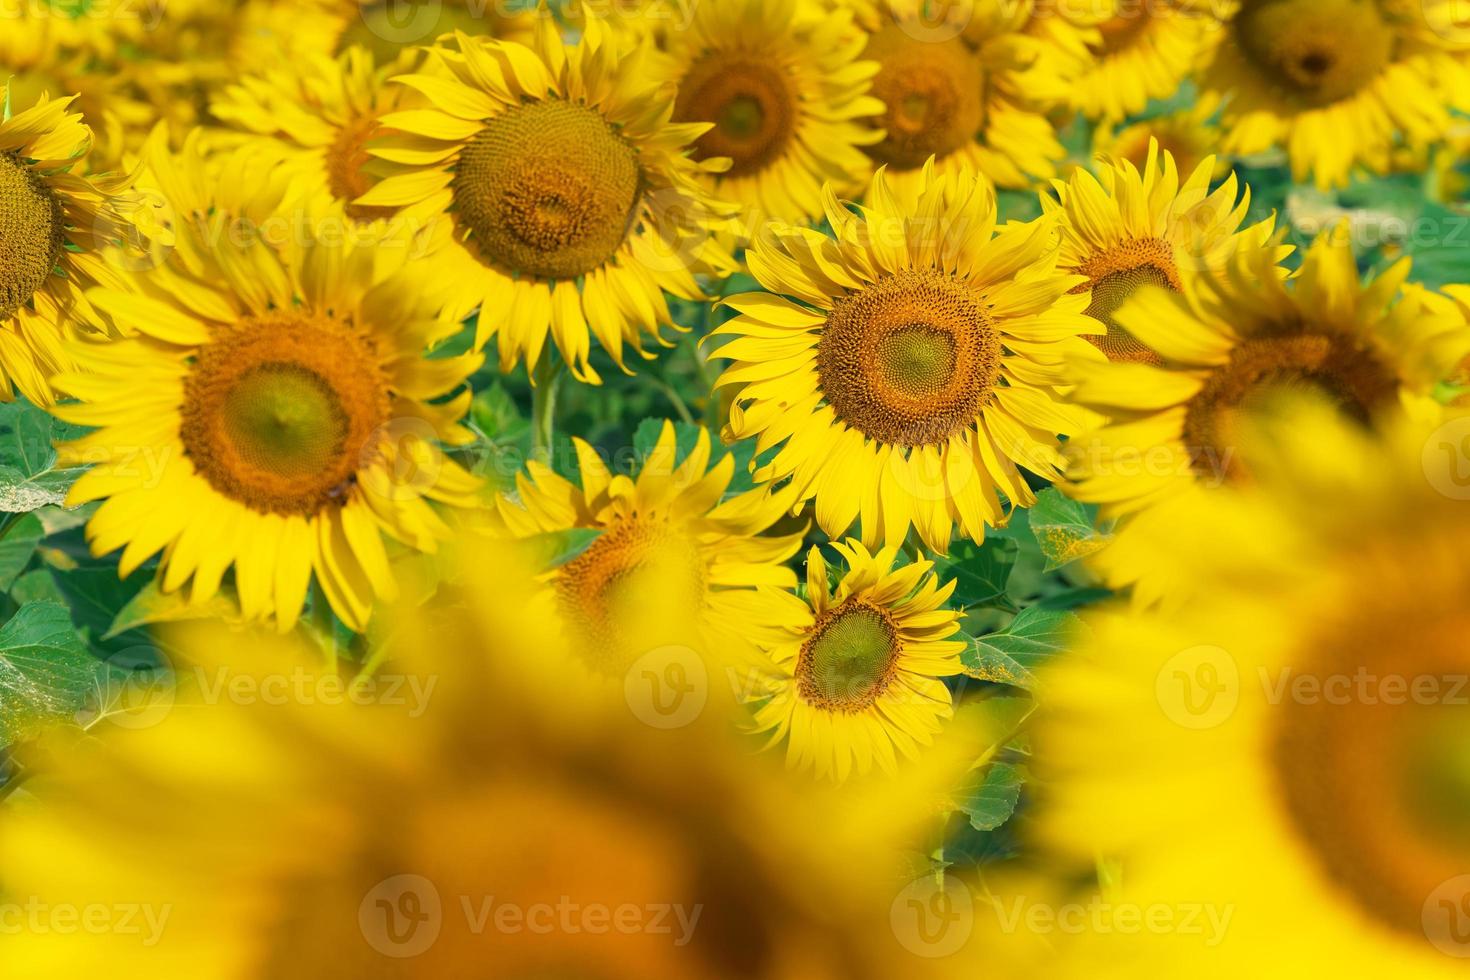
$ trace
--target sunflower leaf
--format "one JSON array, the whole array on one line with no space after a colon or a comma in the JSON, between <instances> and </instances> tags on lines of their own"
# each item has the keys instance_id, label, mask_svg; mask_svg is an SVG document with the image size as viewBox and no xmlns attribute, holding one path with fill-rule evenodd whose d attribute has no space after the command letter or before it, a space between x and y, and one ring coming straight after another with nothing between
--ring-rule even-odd
<instances>
[{"instance_id":1,"label":"sunflower leaf","mask_svg":"<svg viewBox=\"0 0 1470 980\"><path fill-rule=\"evenodd\" d=\"M46 534L45 527L35 514L28 513L13 522L3 533L0 543L0 591L9 591L30 562L40 542Z\"/></svg>"},{"instance_id":2,"label":"sunflower leaf","mask_svg":"<svg viewBox=\"0 0 1470 980\"><path fill-rule=\"evenodd\" d=\"M1081 620L1073 613L1031 606L1019 613L1008 626L999 631L975 638L972 645L960 654L965 675L976 679L1030 690L1034 689L1034 670L1070 644L1082 627Z\"/></svg>"},{"instance_id":3,"label":"sunflower leaf","mask_svg":"<svg viewBox=\"0 0 1470 980\"><path fill-rule=\"evenodd\" d=\"M954 605L966 608L995 606L1014 612L1017 608L1007 594L1007 587L1019 554L1019 546L1016 541L1003 538L991 538L979 545L966 539L951 545L948 558L938 561L940 578L954 578L957 584L952 599Z\"/></svg>"},{"instance_id":4,"label":"sunflower leaf","mask_svg":"<svg viewBox=\"0 0 1470 980\"><path fill-rule=\"evenodd\" d=\"M1095 553L1107 545L1109 537L1098 531L1095 525L1095 508L1073 501L1054 488L1049 488L1038 494L1037 503L1030 509L1030 527L1047 561L1045 571L1050 572Z\"/></svg>"},{"instance_id":5,"label":"sunflower leaf","mask_svg":"<svg viewBox=\"0 0 1470 980\"><path fill-rule=\"evenodd\" d=\"M217 618L227 621L237 621L241 618L238 602L233 596L232 590L223 590L203 602L190 602L186 591L181 589L170 593L162 592L156 580L151 580L130 599L114 617L102 640L111 640L129 630L157 623Z\"/></svg>"},{"instance_id":6,"label":"sunflower leaf","mask_svg":"<svg viewBox=\"0 0 1470 980\"><path fill-rule=\"evenodd\" d=\"M53 446L54 441L72 438L84 430L55 420L42 409L21 400L0 404L0 513L27 513L48 505L61 504L71 486L84 471L80 468L56 469L57 455Z\"/></svg>"},{"instance_id":7,"label":"sunflower leaf","mask_svg":"<svg viewBox=\"0 0 1470 980\"><path fill-rule=\"evenodd\" d=\"M1025 769L1021 765L997 760L984 769L977 780L961 791L957 800L959 808L969 818L970 826L979 831L993 831L1006 823L1014 813L1019 802L1021 788L1025 780Z\"/></svg>"},{"instance_id":8,"label":"sunflower leaf","mask_svg":"<svg viewBox=\"0 0 1470 980\"><path fill-rule=\"evenodd\" d=\"M84 707L91 692L96 689L98 675L107 666L90 654L74 627L65 605L44 601L24 604L0 630L0 743L10 744L47 726L72 718Z\"/></svg>"}]
</instances>

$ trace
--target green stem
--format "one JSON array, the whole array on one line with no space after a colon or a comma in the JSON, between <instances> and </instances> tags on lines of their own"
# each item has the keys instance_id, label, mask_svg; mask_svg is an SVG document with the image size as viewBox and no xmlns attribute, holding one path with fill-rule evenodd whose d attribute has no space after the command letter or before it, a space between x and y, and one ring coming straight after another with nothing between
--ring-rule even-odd
<instances>
[{"instance_id":1,"label":"green stem","mask_svg":"<svg viewBox=\"0 0 1470 980\"><path fill-rule=\"evenodd\" d=\"M562 374L562 365L551 348L546 348L532 371L533 457L548 461L551 456L554 435L555 409L558 385Z\"/></svg>"},{"instance_id":2,"label":"green stem","mask_svg":"<svg viewBox=\"0 0 1470 980\"><path fill-rule=\"evenodd\" d=\"M335 620L330 604L320 583L313 577L310 588L311 610L311 619L314 630L321 644L325 663L331 669L335 670L338 657L335 628Z\"/></svg>"}]
</instances>

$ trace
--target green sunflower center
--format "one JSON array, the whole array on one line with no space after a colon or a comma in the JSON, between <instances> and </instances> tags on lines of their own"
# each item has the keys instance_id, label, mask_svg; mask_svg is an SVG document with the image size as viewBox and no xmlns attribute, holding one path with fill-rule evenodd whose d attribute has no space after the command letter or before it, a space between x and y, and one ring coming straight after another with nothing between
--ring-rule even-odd
<instances>
[{"instance_id":1,"label":"green sunflower center","mask_svg":"<svg viewBox=\"0 0 1470 980\"><path fill-rule=\"evenodd\" d=\"M761 172L782 156L794 136L799 99L791 79L768 59L742 52L713 51L694 64L682 80L676 97L674 118L679 121L709 122L715 125L694 144L697 158L728 157L733 161L727 176L740 177Z\"/></svg>"},{"instance_id":2,"label":"green sunflower center","mask_svg":"<svg viewBox=\"0 0 1470 980\"><path fill-rule=\"evenodd\" d=\"M339 322L276 314L240 322L199 350L185 385L179 436L195 468L219 492L260 512L310 515L342 496L352 482L371 434L389 418L389 394L371 342Z\"/></svg>"},{"instance_id":3,"label":"green sunflower center","mask_svg":"<svg viewBox=\"0 0 1470 980\"><path fill-rule=\"evenodd\" d=\"M1463 848L1470 857L1470 710L1462 706L1447 706L1427 715L1409 739L1403 791L1418 822L1447 846Z\"/></svg>"},{"instance_id":4,"label":"green sunflower center","mask_svg":"<svg viewBox=\"0 0 1470 980\"><path fill-rule=\"evenodd\" d=\"M484 260L508 271L551 279L573 279L604 265L622 247L634 222L643 187L637 152L599 112L584 105L553 99L516 106L495 117L462 149L452 187L458 220L477 245Z\"/></svg>"},{"instance_id":5,"label":"green sunflower center","mask_svg":"<svg viewBox=\"0 0 1470 980\"><path fill-rule=\"evenodd\" d=\"M30 300L51 274L61 254L63 242L64 215L59 201L40 179L12 153L0 153L0 323L8 319Z\"/></svg>"},{"instance_id":6,"label":"green sunflower center","mask_svg":"<svg viewBox=\"0 0 1470 980\"><path fill-rule=\"evenodd\" d=\"M801 649L796 668L798 691L807 702L828 710L852 712L869 707L891 682L900 651L900 644L891 618L885 611L859 600L851 599L825 614Z\"/></svg>"},{"instance_id":7,"label":"green sunflower center","mask_svg":"<svg viewBox=\"0 0 1470 980\"><path fill-rule=\"evenodd\" d=\"M949 276L934 270L905 270L835 302L818 343L818 371L822 393L840 421L879 441L904 446L939 444L974 424L1000 375L1001 338L972 291Z\"/></svg>"},{"instance_id":8,"label":"green sunflower center","mask_svg":"<svg viewBox=\"0 0 1470 980\"><path fill-rule=\"evenodd\" d=\"M1088 276L1090 281L1074 291L1091 290L1091 303L1085 313L1106 325L1108 331L1103 335L1088 335L1087 339L1105 353L1110 361L1160 364L1162 359L1117 322L1114 314L1140 289L1151 284L1178 291L1181 282L1169 243L1156 239L1136 239L1127 241L1089 258L1088 262L1077 270L1079 274Z\"/></svg>"},{"instance_id":9,"label":"green sunflower center","mask_svg":"<svg viewBox=\"0 0 1470 980\"><path fill-rule=\"evenodd\" d=\"M503 18L496 13L496 6L483 0L468 4L460 0L371 0L353 12L338 41L337 49L340 54L355 46L372 51L376 65L387 65L400 57L406 47L416 44L432 44L435 38L460 30L472 36L495 36Z\"/></svg>"},{"instance_id":10,"label":"green sunflower center","mask_svg":"<svg viewBox=\"0 0 1470 980\"><path fill-rule=\"evenodd\" d=\"M873 82L873 93L888 109L876 124L887 132L885 139L867 150L877 160L899 169L917 169L932 156L943 158L971 143L984 124L985 77L979 56L959 37L936 43L917 40L897 24L890 24L871 37L865 57L879 62L880 69Z\"/></svg>"},{"instance_id":11,"label":"green sunflower center","mask_svg":"<svg viewBox=\"0 0 1470 980\"><path fill-rule=\"evenodd\" d=\"M1376 0L1248 0L1232 24L1240 49L1277 87L1307 106L1320 107L1350 98L1371 84L1395 58L1396 34Z\"/></svg>"}]
</instances>

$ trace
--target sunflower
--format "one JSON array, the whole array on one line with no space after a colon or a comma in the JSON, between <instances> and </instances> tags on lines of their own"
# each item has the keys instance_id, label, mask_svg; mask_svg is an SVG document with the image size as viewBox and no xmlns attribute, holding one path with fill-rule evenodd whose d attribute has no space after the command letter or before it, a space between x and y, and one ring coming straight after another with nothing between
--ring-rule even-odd
<instances>
[{"instance_id":1,"label":"sunflower","mask_svg":"<svg viewBox=\"0 0 1470 980\"><path fill-rule=\"evenodd\" d=\"M942 174L974 168L1002 187L1024 188L1056 174L1056 164L1066 153L1043 111L1063 88L1063 81L1049 73L1055 62L1042 56L1046 49L1043 40L1027 32L1031 14L1030 4L991 0L948 0L935 11L922 0L876 0L860 6L860 22L869 35L865 57L880 64L871 91L887 108L874 124L886 133L883 140L866 148L871 157L887 166L896 191L906 199L916 192L924 167L932 156Z\"/></svg>"},{"instance_id":2,"label":"sunflower","mask_svg":"<svg viewBox=\"0 0 1470 980\"><path fill-rule=\"evenodd\" d=\"M1093 638L1041 679L1052 722L1036 733L1037 758L1058 760L1048 774L1047 839L1085 862L1100 854L1119 864L1111 902L1133 908L1207 903L1229 926L1222 934L1083 936L1071 945L1076 976L1390 976L1415 980L1458 976L1469 948L1463 918L1470 886L1465 820L1470 810L1466 700L1470 516L1463 502L1464 460L1429 427L1396 419L1374 435L1340 418L1333 407L1306 403L1249 436L1258 484L1243 502L1230 493L1200 500L1187 519L1199 529L1243 523L1270 540L1270 559L1247 578L1236 573L1237 538L1202 532L1189 537L1196 601L1171 618L1117 610L1093 617ZM1151 546L1172 562L1179 539L1159 538Z\"/></svg>"},{"instance_id":3,"label":"sunflower","mask_svg":"<svg viewBox=\"0 0 1470 980\"><path fill-rule=\"evenodd\" d=\"M768 647L772 668L768 681L752 694L759 701L754 718L756 731L771 732L770 744L787 743L787 763L794 768L815 769L819 777L846 780L853 771L865 776L875 764L887 773L895 772L897 755L912 758L931 741L953 711L950 692L941 678L961 674L959 654L966 644L944 639L959 631L960 612L943 608L956 583L940 586L927 559L894 568L898 550L889 547L872 554L859 541L833 542L847 568L832 591L821 550L813 545L808 555L806 597L765 589L750 604L751 627L776 626L781 639Z\"/></svg>"},{"instance_id":4,"label":"sunflower","mask_svg":"<svg viewBox=\"0 0 1470 980\"><path fill-rule=\"evenodd\" d=\"M1144 169L1153 145L1172 155L1181 174L1192 173L1207 159L1216 159L1214 179L1222 179L1230 172L1228 163L1216 155L1221 133L1214 120L1219 110L1218 101L1206 96L1187 109L1141 119L1120 128L1109 122L1102 122L1093 130L1092 147L1094 157L1105 157L1130 161L1140 170Z\"/></svg>"},{"instance_id":5,"label":"sunflower","mask_svg":"<svg viewBox=\"0 0 1470 980\"><path fill-rule=\"evenodd\" d=\"M714 353L732 361L716 385L737 385L726 438L756 437L757 454L784 444L756 478L791 481L803 499L815 499L816 520L831 537L841 536L861 515L862 541L869 547L902 544L912 524L930 550L946 551L955 521L973 540L1006 521L998 493L1015 508L1036 500L1017 464L1045 478L1057 477L1062 463L1056 436L1077 431L1084 417L1055 399L1052 388L1070 382L1072 360L1102 357L1081 335L1104 329L1084 314L1089 297L1070 291L1084 279L1057 268L1055 217L996 230L996 201L991 183L970 173L941 175L926 169L914 211L900 208L881 169L875 178L865 207L852 214L828 189L824 203L836 240L806 228L777 229L746 253L751 273L769 293L743 294L726 301L739 315L713 332L736 338Z\"/></svg>"},{"instance_id":6,"label":"sunflower","mask_svg":"<svg viewBox=\"0 0 1470 980\"><path fill-rule=\"evenodd\" d=\"M1133 515L1096 562L1116 584L1137 583L1139 598L1150 602L1183 580L1133 544L1156 529L1178 525L1206 492L1247 478L1238 443L1239 420L1287 388L1325 392L1347 416L1366 425L1400 403L1429 418L1438 412L1431 395L1470 351L1470 330L1451 299L1419 288L1402 288L1411 267L1407 258L1364 286L1344 227L1322 234L1309 249L1298 278L1284 282L1270 250L1247 250L1220 280L1200 280L1183 295L1159 289L1143 289L1114 315L1118 323L1163 358L1164 364L1117 363L1080 366L1075 400L1108 416L1107 425L1069 443L1071 493L1081 500L1099 503L1107 516Z\"/></svg>"},{"instance_id":7,"label":"sunflower","mask_svg":"<svg viewBox=\"0 0 1470 980\"><path fill-rule=\"evenodd\" d=\"M1144 110L1149 100L1170 98L1212 48L1222 31L1215 12L1219 5L1211 0L1105 0L1093 5L1093 13L1100 11L1105 15L1095 19L1090 40L1091 64L1075 75L1075 83L1068 88L1071 107L1089 118L1115 122Z\"/></svg>"},{"instance_id":8,"label":"sunflower","mask_svg":"<svg viewBox=\"0 0 1470 980\"><path fill-rule=\"evenodd\" d=\"M1150 143L1142 172L1129 161L1103 161L1098 178L1079 170L1066 182L1055 182L1057 200L1043 194L1042 209L1061 214L1061 268L1088 277L1075 291L1089 293L1091 302L1085 313L1107 325L1107 334L1089 338L1113 361L1161 364L1160 356L1119 325L1113 314L1145 284L1179 291L1187 277L1218 275L1242 248L1263 248L1273 232L1274 219L1240 230L1250 206L1249 187L1237 203L1238 185L1233 172L1213 194L1209 189L1216 162L1212 156L1200 162L1183 184L1172 154Z\"/></svg>"},{"instance_id":9,"label":"sunflower","mask_svg":"<svg viewBox=\"0 0 1470 980\"><path fill-rule=\"evenodd\" d=\"M623 371L625 343L644 357L643 333L667 345L660 330L674 325L664 292L688 299L703 298L695 272L733 269L733 260L713 238L729 213L700 187L701 166L688 159L689 146L708 125L669 123L673 98L646 80L639 63L645 47L623 50L619 38L593 21L575 47L565 48L550 21L540 20L534 49L510 42L456 35L451 47L433 49L427 72L395 79L425 95L433 107L387 114L381 122L400 132L369 152L390 163L390 174L356 201L359 206L398 207L415 227L432 225L436 261L425 287L444 297L450 311L461 319L480 308L476 345L498 334L501 368L508 371L521 359L536 366L549 332L575 378L597 384L601 377L589 362L592 335Z\"/></svg>"},{"instance_id":10,"label":"sunflower","mask_svg":"<svg viewBox=\"0 0 1470 980\"><path fill-rule=\"evenodd\" d=\"M80 370L63 374L57 383L82 400L53 408L58 418L97 429L59 448L69 465L96 464L70 489L69 506L104 499L85 530L97 556L123 548L118 570L123 578L162 549L161 589L172 593L192 577L190 597L197 603L214 595L231 565L244 616L274 619L283 631L296 623L313 574L335 612L352 629L364 629L375 598L394 594L383 535L419 551L432 551L449 530L429 501L465 507L476 505L479 482L438 451L437 442L465 443L473 436L458 424L470 394L431 404L461 383L483 361L479 355L427 360L422 351L456 326L440 322L412 276L380 277L371 250L319 243L277 251L247 236L228 197L241 175L226 167L213 178L193 156L169 160L159 132L147 150L153 181L178 191L172 202L177 243L169 262L136 275L134 290L94 289L88 295L128 336L74 347ZM203 199L189 198L188 187L203 188Z\"/></svg>"},{"instance_id":11,"label":"sunflower","mask_svg":"<svg viewBox=\"0 0 1470 980\"><path fill-rule=\"evenodd\" d=\"M865 40L852 29L849 11L824 12L817 0L734 0L728 3L699 5L688 28L670 29L662 37L677 88L674 119L713 125L695 144L696 159L730 158L730 168L709 178L717 196L740 203L747 212L746 225L753 229L764 219L798 222L819 218L821 184L835 182L841 193L857 193L866 183L873 167L860 148L877 142L882 136L862 120L883 112L882 104L867 94L877 63L859 60Z\"/></svg>"},{"instance_id":12,"label":"sunflower","mask_svg":"<svg viewBox=\"0 0 1470 980\"><path fill-rule=\"evenodd\" d=\"M1311 176L1322 189L1346 184L1355 166L1362 164L1378 172L1387 171L1397 142L1418 148L1444 137L1451 125L1451 108L1470 109L1470 74L1465 61L1464 30L1450 29L1458 8L1453 0L1244 0L1228 24L1214 58L1202 76L1205 87L1228 97L1224 118L1226 152L1249 154L1284 145L1297 182Z\"/></svg>"},{"instance_id":13,"label":"sunflower","mask_svg":"<svg viewBox=\"0 0 1470 980\"><path fill-rule=\"evenodd\" d=\"M415 46L432 44L439 37L459 31L472 36L485 36L531 43L536 19L551 16L546 8L528 0L515 9L514 4L492 3L487 0L315 0L326 10L329 23L325 33L332 43L328 54L339 54L356 47L365 51L378 66L415 58Z\"/></svg>"},{"instance_id":14,"label":"sunflower","mask_svg":"<svg viewBox=\"0 0 1470 980\"><path fill-rule=\"evenodd\" d=\"M64 342L73 326L107 328L111 322L87 300L85 290L94 284L119 289L124 283L100 254L108 246L137 235L127 216L134 203L126 193L131 181L124 177L84 176L93 135L78 113L67 112L76 96L38 100L34 105L0 120L0 398L11 399L16 389L36 404L49 405L54 399L51 377L73 362ZM0 105L12 107L9 88L0 88Z\"/></svg>"},{"instance_id":15,"label":"sunflower","mask_svg":"<svg viewBox=\"0 0 1470 980\"><path fill-rule=\"evenodd\" d=\"M685 643L723 633L739 634L744 627L739 595L758 586L795 587L795 575L780 564L797 552L802 534L764 534L791 509L791 496L757 488L723 500L734 473L734 456L726 454L711 468L709 434L702 429L688 457L676 464L675 428L665 421L658 442L635 479L612 473L593 447L579 439L573 440L581 476L579 487L537 461L528 462L526 475L518 475L516 495L499 497L498 512L505 531L518 538L583 529L599 532L589 546L547 576L548 617L563 623L596 672L612 675L625 671L639 652L666 643Z\"/></svg>"}]
</instances>

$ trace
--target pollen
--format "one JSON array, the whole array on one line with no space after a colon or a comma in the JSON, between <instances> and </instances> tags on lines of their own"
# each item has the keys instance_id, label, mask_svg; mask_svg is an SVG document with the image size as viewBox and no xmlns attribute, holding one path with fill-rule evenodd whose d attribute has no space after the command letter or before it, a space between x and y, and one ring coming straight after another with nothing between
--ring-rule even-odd
<instances>
[{"instance_id":1,"label":"pollen","mask_svg":"<svg viewBox=\"0 0 1470 980\"><path fill-rule=\"evenodd\" d=\"M871 706L893 681L902 647L892 617L882 608L853 597L823 615L802 647L795 668L798 692L809 704L826 710L851 713L861 711Z\"/></svg>"},{"instance_id":2,"label":"pollen","mask_svg":"<svg viewBox=\"0 0 1470 980\"><path fill-rule=\"evenodd\" d=\"M696 142L697 158L728 157L733 161L726 175L733 177L749 176L767 168L786 151L794 135L799 105L794 84L781 67L751 53L714 51L694 64L681 82L675 105L675 120L709 122L714 127Z\"/></svg>"},{"instance_id":3,"label":"pollen","mask_svg":"<svg viewBox=\"0 0 1470 980\"><path fill-rule=\"evenodd\" d=\"M60 202L39 178L12 153L0 153L0 322L8 319L27 303L48 279L60 258L63 246L64 217Z\"/></svg>"},{"instance_id":4,"label":"pollen","mask_svg":"<svg viewBox=\"0 0 1470 980\"><path fill-rule=\"evenodd\" d=\"M873 94L885 103L888 109L877 125L886 131L886 139L867 149L872 157L899 169L917 169L932 156L943 158L972 142L984 125L985 74L978 56L959 37L934 44L915 39L894 23L877 32L869 42L866 57L877 61L881 67L873 82Z\"/></svg>"}]
</instances>

